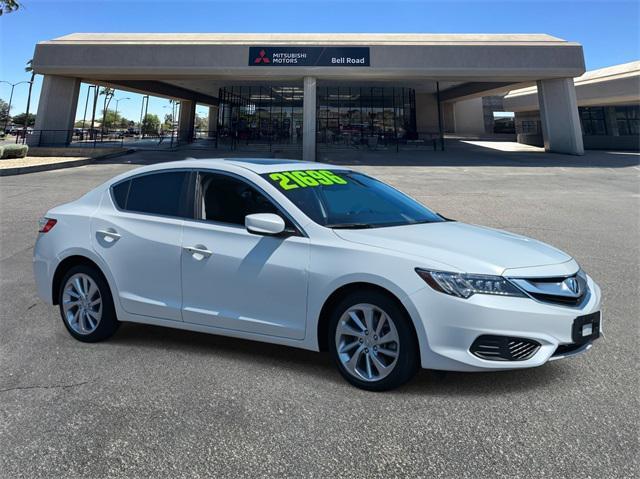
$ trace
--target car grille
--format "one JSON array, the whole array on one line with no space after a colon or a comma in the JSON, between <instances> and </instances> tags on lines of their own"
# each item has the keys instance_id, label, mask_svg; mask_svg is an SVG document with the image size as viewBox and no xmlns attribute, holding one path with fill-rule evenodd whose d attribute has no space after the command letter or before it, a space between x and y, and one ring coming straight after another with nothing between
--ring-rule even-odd
<instances>
[{"instance_id":1,"label":"car grille","mask_svg":"<svg viewBox=\"0 0 640 479\"><path fill-rule=\"evenodd\" d=\"M531 297L541 302L573 307L580 306L588 296L589 292L585 274L581 271L573 275L566 277L530 278L509 278L509 280L515 284L527 294Z\"/></svg>"},{"instance_id":2,"label":"car grille","mask_svg":"<svg viewBox=\"0 0 640 479\"><path fill-rule=\"evenodd\" d=\"M531 358L537 352L541 345L537 341L529 339L504 336L482 335L477 338L471 346L470 352L476 356L486 360L503 361L523 361Z\"/></svg>"}]
</instances>

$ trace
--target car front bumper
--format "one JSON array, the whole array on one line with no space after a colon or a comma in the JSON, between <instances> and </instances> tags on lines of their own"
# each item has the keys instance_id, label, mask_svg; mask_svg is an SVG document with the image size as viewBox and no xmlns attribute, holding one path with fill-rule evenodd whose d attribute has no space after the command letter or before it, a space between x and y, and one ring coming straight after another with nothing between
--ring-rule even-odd
<instances>
[{"instance_id":1,"label":"car front bumper","mask_svg":"<svg viewBox=\"0 0 640 479\"><path fill-rule=\"evenodd\" d=\"M601 310L601 290L588 276L589 297L578 307L569 307L540 302L531 298L503 297L477 294L465 300L437 292L428 287L413 293L409 298L424 328L426 338L421 342L421 362L423 368L459 371L504 370L539 366L550 360L571 356L587 351L591 346L591 340L575 345L572 328L577 317L587 315ZM470 349L475 340L484 335L529 339L537 342L541 345L530 358L523 360L496 360L484 359L473 354ZM573 345L562 352L557 348L563 345ZM602 318L600 320L598 333L602 333Z\"/></svg>"}]
</instances>

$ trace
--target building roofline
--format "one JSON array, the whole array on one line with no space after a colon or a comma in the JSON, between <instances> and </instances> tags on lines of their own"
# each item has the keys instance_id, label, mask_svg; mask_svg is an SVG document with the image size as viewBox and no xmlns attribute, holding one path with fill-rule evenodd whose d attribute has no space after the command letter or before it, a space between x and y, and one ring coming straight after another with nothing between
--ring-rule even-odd
<instances>
[{"instance_id":1,"label":"building roofline","mask_svg":"<svg viewBox=\"0 0 640 479\"><path fill-rule=\"evenodd\" d=\"M43 44L210 44L237 45L396 45L537 45L552 46L575 45L579 44L545 34L439 34L417 33L72 33L55 39L39 42Z\"/></svg>"},{"instance_id":2,"label":"building roofline","mask_svg":"<svg viewBox=\"0 0 640 479\"><path fill-rule=\"evenodd\" d=\"M602 68L585 72L584 74L574 79L574 85L577 86L594 83L604 82L629 77L640 76L640 61L633 61L626 63L620 64ZM533 94L537 92L537 86L527 87L527 88L512 90L504 98L512 98L520 96Z\"/></svg>"}]
</instances>

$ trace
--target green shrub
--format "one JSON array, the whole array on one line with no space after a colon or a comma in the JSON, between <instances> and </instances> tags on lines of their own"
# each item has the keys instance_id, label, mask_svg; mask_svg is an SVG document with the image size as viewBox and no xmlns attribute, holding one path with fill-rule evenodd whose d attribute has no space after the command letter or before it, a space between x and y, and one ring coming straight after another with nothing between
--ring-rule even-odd
<instances>
[{"instance_id":1,"label":"green shrub","mask_svg":"<svg viewBox=\"0 0 640 479\"><path fill-rule=\"evenodd\" d=\"M0 157L2 159L23 158L26 157L28 150L28 145L11 144L9 145L4 145L2 148L2 153Z\"/></svg>"},{"instance_id":2,"label":"green shrub","mask_svg":"<svg viewBox=\"0 0 640 479\"><path fill-rule=\"evenodd\" d=\"M2 146L0 146L0 159L4 158L3 157L4 147Z\"/></svg>"}]
</instances>

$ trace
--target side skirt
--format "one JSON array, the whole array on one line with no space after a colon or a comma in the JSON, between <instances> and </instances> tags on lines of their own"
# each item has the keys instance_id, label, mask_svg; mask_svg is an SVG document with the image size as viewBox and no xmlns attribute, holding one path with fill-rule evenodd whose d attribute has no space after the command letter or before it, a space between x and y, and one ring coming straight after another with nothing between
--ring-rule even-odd
<instances>
[{"instance_id":1,"label":"side skirt","mask_svg":"<svg viewBox=\"0 0 640 479\"><path fill-rule=\"evenodd\" d=\"M128 322L152 325L190 331L236 338L288 346L314 351L319 351L318 344L312 344L306 340L298 340L275 336L271 336L234 330L203 325L185 322L132 314L118 311L118 319L122 322Z\"/></svg>"}]
</instances>

